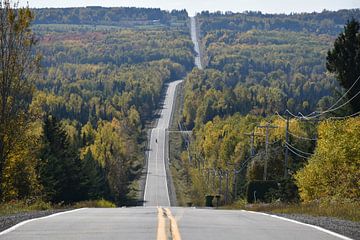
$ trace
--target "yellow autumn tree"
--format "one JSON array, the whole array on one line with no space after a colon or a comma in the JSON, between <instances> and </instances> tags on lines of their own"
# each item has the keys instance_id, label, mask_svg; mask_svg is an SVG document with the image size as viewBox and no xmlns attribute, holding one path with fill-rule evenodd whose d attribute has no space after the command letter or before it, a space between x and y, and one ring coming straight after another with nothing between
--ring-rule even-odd
<instances>
[{"instance_id":1,"label":"yellow autumn tree","mask_svg":"<svg viewBox=\"0 0 360 240\"><path fill-rule=\"evenodd\" d=\"M339 121L327 121L323 122L319 125L318 132L319 138L317 147L314 154L309 160L308 164L304 168L297 172L295 177L300 191L301 198L305 201L309 201L317 199L334 199L341 200L345 199L356 200L360 200L360 117Z\"/></svg>"}]
</instances>

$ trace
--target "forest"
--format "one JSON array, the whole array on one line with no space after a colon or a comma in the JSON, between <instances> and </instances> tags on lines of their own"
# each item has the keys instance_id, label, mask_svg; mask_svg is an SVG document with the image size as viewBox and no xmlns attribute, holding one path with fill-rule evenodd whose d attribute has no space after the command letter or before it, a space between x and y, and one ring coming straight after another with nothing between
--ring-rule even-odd
<instances>
[{"instance_id":1,"label":"forest","mask_svg":"<svg viewBox=\"0 0 360 240\"><path fill-rule=\"evenodd\" d=\"M181 172L189 189L187 199L196 205L204 205L204 195L221 196L222 203L228 204L237 199L245 199L249 202L255 201L253 190L257 190L257 201L271 202L277 200L288 202L322 200L359 199L359 177L355 165L359 163L358 147L351 149L350 145L358 142L347 142L359 137L357 130L359 118L345 120L347 116L356 116L358 112L359 94L357 79L360 74L358 66L359 60L355 56L360 47L358 25L350 20L360 20L360 9L331 12L292 14L264 14L260 12L226 13L217 12L213 13L203 12L197 15L198 30L200 39L202 63L207 67L203 70L194 69L186 78L184 86L184 102L182 118L185 128L194 130L192 136L185 136L182 143L186 150L182 153L180 163L185 170ZM347 58L351 63L342 64L333 59L332 51L339 51L339 45L330 51L334 46L334 42L354 47L341 53L345 57L347 51L354 53ZM352 31L354 35L344 37L340 34ZM346 175L348 179L342 184L338 183ZM350 39L348 43L343 43L344 39ZM348 25L348 30L344 30L344 25ZM344 69L340 74L336 69Z\"/></svg>"},{"instance_id":2,"label":"forest","mask_svg":"<svg viewBox=\"0 0 360 240\"><path fill-rule=\"evenodd\" d=\"M187 27L182 25L186 12L182 11L165 12L158 9L142 9L124 8L108 9L95 7L80 9L46 9L26 10L16 13L9 7L3 14L15 14L15 21L21 22L25 19L23 31L29 39L33 39L30 50L37 56L37 64L26 72L25 80L31 74L35 77L28 84L29 95L24 106L24 113L29 121L22 120L14 115L8 124L24 122L21 134L8 132L3 137L4 147L1 188L1 198L5 201L28 199L38 199L57 204L71 204L79 201L105 199L120 205L130 205L137 204L139 187L133 183L139 177L143 167L146 136L145 126L153 117L154 112L158 107L162 92L166 83L183 77L193 66L193 50ZM135 24L118 28L121 24L129 19L143 21L160 19L162 26L143 24L141 29ZM99 25L109 25L106 27L83 27L82 24ZM19 103L24 102L21 96L13 96L18 98ZM11 126L2 124L2 130ZM20 44L28 44L26 39ZM2 21L6 23L6 16Z\"/></svg>"},{"instance_id":3,"label":"forest","mask_svg":"<svg viewBox=\"0 0 360 240\"><path fill-rule=\"evenodd\" d=\"M204 70L194 68L194 52L189 30L188 16L185 10L163 11L159 9L88 7L84 8L30 9L14 10L7 4L0 14L0 21L5 27L0 29L0 36L14 36L12 48L1 46L0 57L12 60L0 65L1 87L0 96L0 197L3 202L22 200L48 202L61 205L72 204L79 201L104 199L120 205L137 205L139 190L136 181L140 176L145 160L146 129L159 106L165 85L172 80L184 79L182 121L184 128L192 130L192 136L185 139L180 161L190 201L197 205L204 205L204 196L220 194L224 204L248 196L252 186L259 184L272 190L257 196L262 201L280 201L290 202L340 198L359 199L357 167L359 163L359 116L359 88L356 78L359 74L360 64L355 53L360 45L359 9L330 12L278 15L255 12L234 13L206 12L196 15ZM338 57L349 53L349 63ZM356 50L342 49L344 42ZM347 34L342 33L346 25L350 26Z\"/></svg>"},{"instance_id":4,"label":"forest","mask_svg":"<svg viewBox=\"0 0 360 240\"><path fill-rule=\"evenodd\" d=\"M187 25L187 21L188 15L186 10L174 10L170 12L162 10L158 8L142 8L128 7L108 8L96 6L87 6L89 7L77 8L57 8L35 9L33 11L35 15L34 24L42 25L55 24L87 25L103 25L107 26L130 27L177 27L182 28Z\"/></svg>"}]
</instances>

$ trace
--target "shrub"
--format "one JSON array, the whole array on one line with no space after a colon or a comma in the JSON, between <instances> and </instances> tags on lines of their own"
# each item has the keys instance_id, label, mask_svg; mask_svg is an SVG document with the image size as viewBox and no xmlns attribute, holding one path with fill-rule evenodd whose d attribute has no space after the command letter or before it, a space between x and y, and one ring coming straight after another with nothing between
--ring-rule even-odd
<instances>
[{"instance_id":1,"label":"shrub","mask_svg":"<svg viewBox=\"0 0 360 240\"><path fill-rule=\"evenodd\" d=\"M269 200L268 192L269 193L273 192L278 189L278 183L275 181L270 181L272 180L266 181L259 180L256 180L249 182L247 188L247 199L248 203L252 203L256 201L266 202L270 201Z\"/></svg>"},{"instance_id":2,"label":"shrub","mask_svg":"<svg viewBox=\"0 0 360 240\"><path fill-rule=\"evenodd\" d=\"M117 206L114 203L103 199L99 199L101 200L95 200L83 201L76 203L74 207L77 208L82 208L86 207L91 208L114 208Z\"/></svg>"}]
</instances>

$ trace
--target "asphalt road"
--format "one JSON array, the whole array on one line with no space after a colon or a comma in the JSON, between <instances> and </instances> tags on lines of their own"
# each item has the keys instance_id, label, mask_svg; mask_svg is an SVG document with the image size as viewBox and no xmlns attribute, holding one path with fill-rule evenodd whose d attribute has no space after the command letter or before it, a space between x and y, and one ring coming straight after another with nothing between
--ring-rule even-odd
<instances>
[{"instance_id":1,"label":"asphalt road","mask_svg":"<svg viewBox=\"0 0 360 240\"><path fill-rule=\"evenodd\" d=\"M195 64L199 69L203 69L201 61L200 50L198 38L197 32L196 21L195 17L191 17L190 21L191 25L191 38L194 45L194 49L196 53L195 60Z\"/></svg>"},{"instance_id":2,"label":"asphalt road","mask_svg":"<svg viewBox=\"0 0 360 240\"><path fill-rule=\"evenodd\" d=\"M99 239L103 240L126 239L135 239L146 240L153 239L164 240L170 237L175 240L186 239L210 240L215 239L270 240L274 239L279 240L336 240L348 238L317 229L313 227L258 213L242 211L187 208L176 208L136 207L134 208L96 209L81 209L30 221L17 227L5 233L0 233L0 239L7 240L88 240Z\"/></svg>"},{"instance_id":3,"label":"asphalt road","mask_svg":"<svg viewBox=\"0 0 360 240\"><path fill-rule=\"evenodd\" d=\"M165 164L166 161L168 161L168 156L166 156L165 146L167 146L166 139L166 131L169 127L171 118L175 95L175 91L176 87L182 80L178 80L170 83L167 89L165 98L156 127L151 130L148 159L148 165L145 188L144 193L144 206L170 206L170 203L168 187Z\"/></svg>"}]
</instances>

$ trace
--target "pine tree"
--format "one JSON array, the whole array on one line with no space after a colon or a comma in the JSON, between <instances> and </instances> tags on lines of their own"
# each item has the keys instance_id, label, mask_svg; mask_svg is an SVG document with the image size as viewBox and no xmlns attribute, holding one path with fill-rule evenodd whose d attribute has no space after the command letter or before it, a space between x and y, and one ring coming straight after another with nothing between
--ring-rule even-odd
<instances>
[{"instance_id":1,"label":"pine tree","mask_svg":"<svg viewBox=\"0 0 360 240\"><path fill-rule=\"evenodd\" d=\"M360 111L360 94L355 97L356 94L360 92L360 78L354 86L355 81L360 77L360 23L354 19L353 19L347 23L344 29L344 32L339 35L334 44L334 48L328 52L326 68L331 72L335 73L340 84L342 86L346 89L350 89L347 95L348 99L353 98L350 103L351 106L354 113Z\"/></svg>"},{"instance_id":2,"label":"pine tree","mask_svg":"<svg viewBox=\"0 0 360 240\"><path fill-rule=\"evenodd\" d=\"M106 189L105 184L104 173L96 160L94 159L92 154L90 150L88 150L85 155L82 164L82 172L83 176L82 183L82 189L87 199L98 199L102 197L104 197L105 189Z\"/></svg>"},{"instance_id":3,"label":"pine tree","mask_svg":"<svg viewBox=\"0 0 360 240\"><path fill-rule=\"evenodd\" d=\"M66 133L59 122L53 116L47 116L44 121L44 129L43 138L44 146L42 150L41 157L40 169L39 173L41 182L45 190L44 194L46 199L56 203L61 202L69 203L83 199L84 197L81 193L81 162L78 155L71 147L68 142Z\"/></svg>"}]
</instances>

